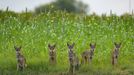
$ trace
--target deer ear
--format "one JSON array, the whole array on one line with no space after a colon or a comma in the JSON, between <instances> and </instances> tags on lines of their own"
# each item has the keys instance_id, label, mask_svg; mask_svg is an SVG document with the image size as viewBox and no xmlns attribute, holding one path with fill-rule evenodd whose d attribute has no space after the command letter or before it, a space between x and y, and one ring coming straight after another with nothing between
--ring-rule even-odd
<instances>
[{"instance_id":1,"label":"deer ear","mask_svg":"<svg viewBox=\"0 0 134 75\"><path fill-rule=\"evenodd\" d=\"M121 43L120 41L119 45L123 44Z\"/></svg>"},{"instance_id":2,"label":"deer ear","mask_svg":"<svg viewBox=\"0 0 134 75\"><path fill-rule=\"evenodd\" d=\"M67 41L67 46L69 46L69 43Z\"/></svg>"},{"instance_id":3,"label":"deer ear","mask_svg":"<svg viewBox=\"0 0 134 75\"><path fill-rule=\"evenodd\" d=\"M96 43L93 45L96 46Z\"/></svg>"},{"instance_id":4,"label":"deer ear","mask_svg":"<svg viewBox=\"0 0 134 75\"><path fill-rule=\"evenodd\" d=\"M18 47L14 46L15 49Z\"/></svg>"},{"instance_id":5,"label":"deer ear","mask_svg":"<svg viewBox=\"0 0 134 75\"><path fill-rule=\"evenodd\" d=\"M56 44L52 45L55 47L56 47Z\"/></svg>"},{"instance_id":6,"label":"deer ear","mask_svg":"<svg viewBox=\"0 0 134 75\"><path fill-rule=\"evenodd\" d=\"M71 45L74 46L76 44L74 43Z\"/></svg>"},{"instance_id":7,"label":"deer ear","mask_svg":"<svg viewBox=\"0 0 134 75\"><path fill-rule=\"evenodd\" d=\"M90 45L91 46L92 46L91 42Z\"/></svg>"},{"instance_id":8,"label":"deer ear","mask_svg":"<svg viewBox=\"0 0 134 75\"><path fill-rule=\"evenodd\" d=\"M20 45L19 49L23 48L21 47Z\"/></svg>"},{"instance_id":9,"label":"deer ear","mask_svg":"<svg viewBox=\"0 0 134 75\"><path fill-rule=\"evenodd\" d=\"M49 47L52 45L48 44L48 48Z\"/></svg>"},{"instance_id":10,"label":"deer ear","mask_svg":"<svg viewBox=\"0 0 134 75\"><path fill-rule=\"evenodd\" d=\"M117 45L116 41L115 43L114 41L114 45Z\"/></svg>"}]
</instances>

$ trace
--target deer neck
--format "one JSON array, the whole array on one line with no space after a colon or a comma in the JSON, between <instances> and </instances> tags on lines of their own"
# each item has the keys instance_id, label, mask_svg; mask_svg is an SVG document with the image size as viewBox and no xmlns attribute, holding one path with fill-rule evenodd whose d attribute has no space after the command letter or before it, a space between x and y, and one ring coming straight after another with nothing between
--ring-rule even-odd
<instances>
[{"instance_id":1,"label":"deer neck","mask_svg":"<svg viewBox=\"0 0 134 75\"><path fill-rule=\"evenodd\" d=\"M118 52L119 50L119 48L115 48L115 52Z\"/></svg>"},{"instance_id":2,"label":"deer neck","mask_svg":"<svg viewBox=\"0 0 134 75\"><path fill-rule=\"evenodd\" d=\"M17 58L21 56L21 55L20 51L16 51L16 54Z\"/></svg>"}]
</instances>

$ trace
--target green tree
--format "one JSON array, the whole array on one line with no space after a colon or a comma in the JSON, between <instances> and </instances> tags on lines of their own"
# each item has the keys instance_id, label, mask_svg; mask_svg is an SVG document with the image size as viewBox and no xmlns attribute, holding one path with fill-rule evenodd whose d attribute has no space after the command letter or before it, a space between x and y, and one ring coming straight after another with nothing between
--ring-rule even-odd
<instances>
[{"instance_id":1,"label":"green tree","mask_svg":"<svg viewBox=\"0 0 134 75\"><path fill-rule=\"evenodd\" d=\"M86 14L87 12L88 5L85 4L80 1L72 0L54 0L56 1L49 4L47 4L41 5L35 8L35 11L37 14L47 12L53 12L58 10L65 11L71 13L82 13Z\"/></svg>"}]
</instances>

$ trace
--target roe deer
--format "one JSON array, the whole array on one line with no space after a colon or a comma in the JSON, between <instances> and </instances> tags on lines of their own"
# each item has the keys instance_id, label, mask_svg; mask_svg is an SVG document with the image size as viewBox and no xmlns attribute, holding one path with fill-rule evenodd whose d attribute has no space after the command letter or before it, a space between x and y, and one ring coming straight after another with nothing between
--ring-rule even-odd
<instances>
[{"instance_id":1,"label":"roe deer","mask_svg":"<svg viewBox=\"0 0 134 75\"><path fill-rule=\"evenodd\" d=\"M71 45L67 43L68 49L69 47L68 54L70 66L69 71L71 74L74 74L76 69L77 71L79 68L79 64L80 66L79 60L75 53L74 54L73 48L75 44L74 43Z\"/></svg>"},{"instance_id":2,"label":"roe deer","mask_svg":"<svg viewBox=\"0 0 134 75\"><path fill-rule=\"evenodd\" d=\"M92 59L94 54L94 50L96 46L96 44L91 44L90 42L90 50L87 50L82 53L82 63L92 62L91 61Z\"/></svg>"},{"instance_id":3,"label":"roe deer","mask_svg":"<svg viewBox=\"0 0 134 75\"><path fill-rule=\"evenodd\" d=\"M115 47L112 53L112 65L113 65L117 64L117 60L119 55L119 51L121 44L122 43L116 44L118 43L114 43Z\"/></svg>"},{"instance_id":4,"label":"roe deer","mask_svg":"<svg viewBox=\"0 0 134 75\"><path fill-rule=\"evenodd\" d=\"M48 44L49 50L49 58L50 64L56 64L56 48L55 50L56 44L52 45Z\"/></svg>"},{"instance_id":5,"label":"roe deer","mask_svg":"<svg viewBox=\"0 0 134 75\"><path fill-rule=\"evenodd\" d=\"M26 64L26 60L24 56L22 55L20 51L21 51L21 46L19 47L14 46L14 47L16 51L17 64L17 71L20 70L22 71L27 65Z\"/></svg>"}]
</instances>

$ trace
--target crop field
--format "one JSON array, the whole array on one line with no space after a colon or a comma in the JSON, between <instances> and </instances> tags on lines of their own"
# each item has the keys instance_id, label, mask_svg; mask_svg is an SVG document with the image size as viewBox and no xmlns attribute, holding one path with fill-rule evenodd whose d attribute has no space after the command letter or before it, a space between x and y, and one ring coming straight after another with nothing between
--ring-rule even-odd
<instances>
[{"instance_id":1,"label":"crop field","mask_svg":"<svg viewBox=\"0 0 134 75\"><path fill-rule=\"evenodd\" d=\"M89 43L96 43L96 47L94 53L93 59L91 63L87 64L80 65L80 69L76 72L76 75L134 75L134 18L132 15L126 14L122 16L117 16L113 14L109 16L104 15L100 16L98 16L94 14L88 16L82 15L73 14L69 14L65 12L60 12L58 11L54 13L46 13L34 16L34 15L25 14L21 14L13 15L9 13L5 13L4 16L1 12L0 23L0 75L66 75L68 71L69 67L68 52L67 42L71 43L75 42L74 50L77 56L79 57L80 61L82 60L81 53L86 50L90 49ZM16 53L14 47L15 46L22 46L22 50L21 51L25 57L27 62L27 67L22 71L17 71L16 64L17 66ZM114 48L114 42L120 43L121 41L121 47L119 51L119 55L118 62L116 66L112 66L111 61L111 55L112 51ZM49 60L49 51L48 46L49 42L51 44L56 44L57 61L56 65L50 65Z\"/></svg>"}]
</instances>

